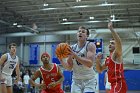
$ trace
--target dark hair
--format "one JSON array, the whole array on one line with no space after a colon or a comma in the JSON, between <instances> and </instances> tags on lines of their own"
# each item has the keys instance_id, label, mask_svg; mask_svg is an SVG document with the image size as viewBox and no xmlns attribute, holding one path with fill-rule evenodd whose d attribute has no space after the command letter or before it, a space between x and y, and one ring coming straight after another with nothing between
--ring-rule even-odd
<instances>
[{"instance_id":1,"label":"dark hair","mask_svg":"<svg viewBox=\"0 0 140 93\"><path fill-rule=\"evenodd\" d=\"M85 29L87 31L87 35L88 37L90 33L88 28L87 28L83 26L78 27L81 29Z\"/></svg>"},{"instance_id":2,"label":"dark hair","mask_svg":"<svg viewBox=\"0 0 140 93\"><path fill-rule=\"evenodd\" d=\"M12 43L10 44L9 45L9 49L11 49L11 46L17 46L16 43Z\"/></svg>"}]
</instances>

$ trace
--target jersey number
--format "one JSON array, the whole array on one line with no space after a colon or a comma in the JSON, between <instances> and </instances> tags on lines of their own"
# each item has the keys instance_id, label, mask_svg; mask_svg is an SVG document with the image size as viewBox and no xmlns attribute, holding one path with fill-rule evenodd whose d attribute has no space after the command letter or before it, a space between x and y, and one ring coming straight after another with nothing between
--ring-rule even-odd
<instances>
[{"instance_id":1,"label":"jersey number","mask_svg":"<svg viewBox=\"0 0 140 93\"><path fill-rule=\"evenodd\" d=\"M80 63L76 60L77 65L83 65Z\"/></svg>"},{"instance_id":2,"label":"jersey number","mask_svg":"<svg viewBox=\"0 0 140 93\"><path fill-rule=\"evenodd\" d=\"M83 65L80 63L76 60L77 65ZM78 56L85 57L85 55L83 54Z\"/></svg>"},{"instance_id":3,"label":"jersey number","mask_svg":"<svg viewBox=\"0 0 140 93\"><path fill-rule=\"evenodd\" d=\"M12 69L14 68L15 64L10 64L9 68Z\"/></svg>"},{"instance_id":4,"label":"jersey number","mask_svg":"<svg viewBox=\"0 0 140 93\"><path fill-rule=\"evenodd\" d=\"M51 78L51 81L54 82L55 82L54 78Z\"/></svg>"}]
</instances>

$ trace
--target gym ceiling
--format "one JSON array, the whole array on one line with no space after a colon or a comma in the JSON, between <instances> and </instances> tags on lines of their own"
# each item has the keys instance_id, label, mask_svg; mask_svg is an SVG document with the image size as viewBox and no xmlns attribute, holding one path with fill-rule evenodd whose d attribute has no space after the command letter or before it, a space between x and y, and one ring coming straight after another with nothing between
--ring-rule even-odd
<instances>
[{"instance_id":1,"label":"gym ceiling","mask_svg":"<svg viewBox=\"0 0 140 93\"><path fill-rule=\"evenodd\" d=\"M54 33L52 32L66 31L70 31L75 30L81 25L87 26L90 29L106 29L107 27L107 23L109 18L114 22L114 26L117 28L139 28L140 26L140 0L0 0L0 35L5 34L23 32L28 32L40 34L45 32Z\"/></svg>"}]
</instances>

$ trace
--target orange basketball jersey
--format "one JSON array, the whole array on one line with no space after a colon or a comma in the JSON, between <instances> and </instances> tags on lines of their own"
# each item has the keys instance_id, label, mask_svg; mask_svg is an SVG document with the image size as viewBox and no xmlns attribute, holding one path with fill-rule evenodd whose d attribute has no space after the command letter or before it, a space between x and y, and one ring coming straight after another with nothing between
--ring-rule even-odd
<instances>
[{"instance_id":1,"label":"orange basketball jersey","mask_svg":"<svg viewBox=\"0 0 140 93\"><path fill-rule=\"evenodd\" d=\"M61 77L58 73L58 68L56 64L53 64L53 68L51 70L47 70L42 67L40 67L40 71L42 75L43 81L46 85L46 89L42 91L44 92L42 93L64 93L62 89L61 88L61 84L59 84L52 88L48 88L48 86L50 83L58 81Z\"/></svg>"}]
</instances>

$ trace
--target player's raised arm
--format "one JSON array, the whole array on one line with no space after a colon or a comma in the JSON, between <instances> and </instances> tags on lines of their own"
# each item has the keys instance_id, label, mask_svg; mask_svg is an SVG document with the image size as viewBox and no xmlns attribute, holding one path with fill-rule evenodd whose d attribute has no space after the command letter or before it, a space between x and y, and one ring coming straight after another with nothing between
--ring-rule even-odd
<instances>
[{"instance_id":1,"label":"player's raised arm","mask_svg":"<svg viewBox=\"0 0 140 93\"><path fill-rule=\"evenodd\" d=\"M109 22L108 24L108 28L109 28L112 34L113 38L115 41L115 51L114 54L115 52L117 56L122 56L122 45L121 40L117 32L114 31L116 30L114 30L112 22Z\"/></svg>"}]
</instances>

